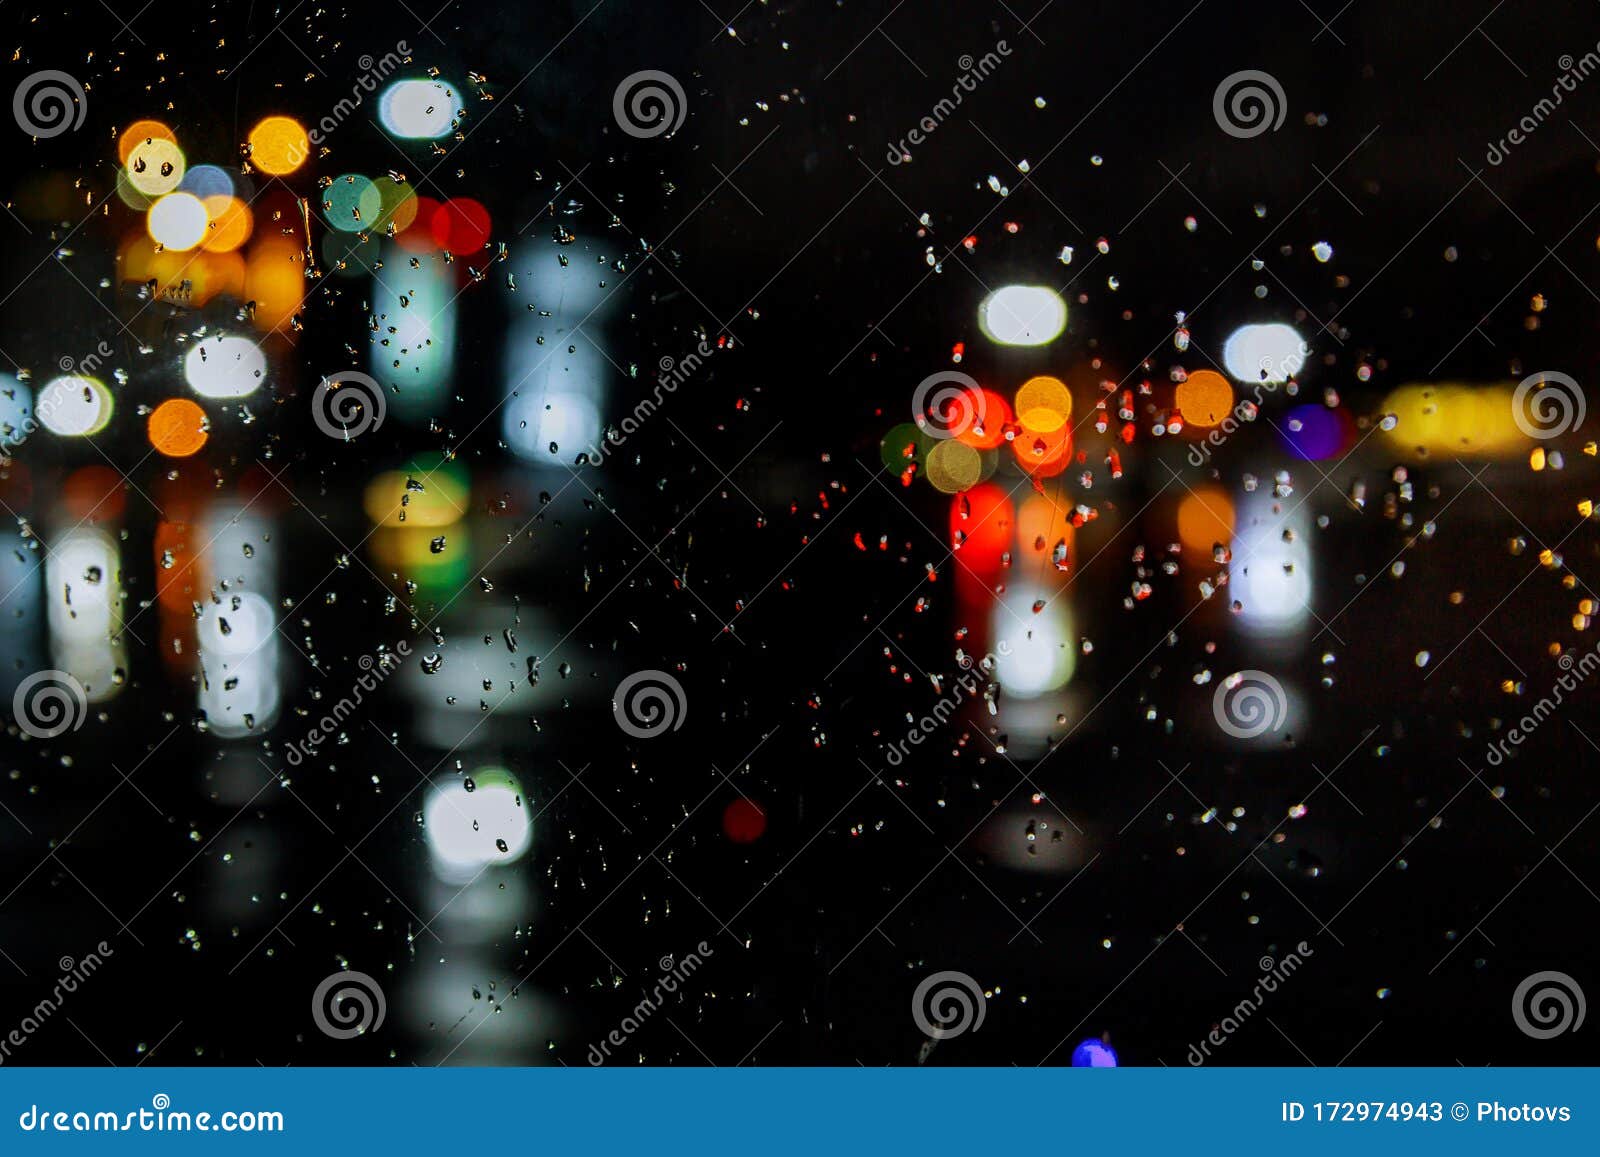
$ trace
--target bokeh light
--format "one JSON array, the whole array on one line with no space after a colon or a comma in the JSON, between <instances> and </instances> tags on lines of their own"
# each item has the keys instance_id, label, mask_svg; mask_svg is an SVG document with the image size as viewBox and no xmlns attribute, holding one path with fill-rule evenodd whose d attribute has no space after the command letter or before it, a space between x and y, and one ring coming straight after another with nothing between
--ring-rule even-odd
<instances>
[{"instance_id":1,"label":"bokeh light","mask_svg":"<svg viewBox=\"0 0 1600 1157\"><path fill-rule=\"evenodd\" d=\"M437 139L450 133L457 118L464 114L465 107L453 86L439 80L425 79L404 79L391 84L380 97L378 103L378 118L384 129L394 136L403 139Z\"/></svg>"},{"instance_id":2,"label":"bokeh light","mask_svg":"<svg viewBox=\"0 0 1600 1157\"><path fill-rule=\"evenodd\" d=\"M436 785L423 806L423 827L434 866L441 876L452 880L471 879L486 866L502 866L515 862L527 853L533 838L532 824L518 780L504 769L488 768L470 773L471 787L461 781L452 780Z\"/></svg>"},{"instance_id":3,"label":"bokeh light","mask_svg":"<svg viewBox=\"0 0 1600 1157\"><path fill-rule=\"evenodd\" d=\"M310 155L310 142L306 131L299 122L288 116L275 115L264 118L252 129L248 137L250 162L258 169L271 175L283 176L295 172Z\"/></svg>"},{"instance_id":4,"label":"bokeh light","mask_svg":"<svg viewBox=\"0 0 1600 1157\"><path fill-rule=\"evenodd\" d=\"M128 183L139 193L149 197L156 197L176 190L186 175L186 160L184 154L175 141L161 136L138 141L131 151L125 165Z\"/></svg>"},{"instance_id":5,"label":"bokeh light","mask_svg":"<svg viewBox=\"0 0 1600 1157\"><path fill-rule=\"evenodd\" d=\"M1177 384L1173 403L1187 424L1202 428L1215 427L1225 419L1233 407L1234 397L1232 386L1223 375L1212 370L1202 369L1189 374L1185 380Z\"/></svg>"},{"instance_id":6,"label":"bokeh light","mask_svg":"<svg viewBox=\"0 0 1600 1157\"><path fill-rule=\"evenodd\" d=\"M1242 326L1228 337L1223 347L1223 362L1229 374L1241 382L1276 384L1285 382L1299 373L1304 364L1307 349L1298 332L1286 324L1272 323Z\"/></svg>"},{"instance_id":7,"label":"bokeh light","mask_svg":"<svg viewBox=\"0 0 1600 1157\"><path fill-rule=\"evenodd\" d=\"M431 234L438 247L456 255L469 255L482 250L488 243L492 223L488 211L477 201L467 198L453 198L442 205L434 212L430 225Z\"/></svg>"},{"instance_id":8,"label":"bokeh light","mask_svg":"<svg viewBox=\"0 0 1600 1157\"><path fill-rule=\"evenodd\" d=\"M196 403L188 399L176 398L161 403L150 415L147 426L150 443L156 451L167 457L178 458L191 456L202 448L208 439L207 422L204 410Z\"/></svg>"},{"instance_id":9,"label":"bokeh light","mask_svg":"<svg viewBox=\"0 0 1600 1157\"><path fill-rule=\"evenodd\" d=\"M184 374L187 384L200 396L216 399L231 399L244 397L253 393L261 386L267 370L266 355L254 341L238 335L222 335L201 340L191 348L185 358Z\"/></svg>"},{"instance_id":10,"label":"bokeh light","mask_svg":"<svg viewBox=\"0 0 1600 1157\"><path fill-rule=\"evenodd\" d=\"M979 320L981 331L994 342L1006 345L1030 346L1047 344L1059 336L1065 326L1067 318L1067 305L1054 290L1043 286L1012 285L1004 287L989 295L980 305Z\"/></svg>"},{"instance_id":11,"label":"bokeh light","mask_svg":"<svg viewBox=\"0 0 1600 1157\"><path fill-rule=\"evenodd\" d=\"M103 430L110 421L114 407L111 392L96 378L72 375L53 379L40 392L35 408L38 420L47 429L60 436L92 436Z\"/></svg>"},{"instance_id":12,"label":"bokeh light","mask_svg":"<svg viewBox=\"0 0 1600 1157\"><path fill-rule=\"evenodd\" d=\"M335 178L323 193L322 205L326 219L331 227L342 232L355 233L375 228L382 214L383 198L378 186L367 177L357 174L344 174Z\"/></svg>"},{"instance_id":13,"label":"bokeh light","mask_svg":"<svg viewBox=\"0 0 1600 1157\"><path fill-rule=\"evenodd\" d=\"M253 230L253 214L247 205L234 196L222 194L205 197L203 202L208 218L208 229L202 245L209 252L231 252L241 247L249 238Z\"/></svg>"},{"instance_id":14,"label":"bokeh light","mask_svg":"<svg viewBox=\"0 0 1600 1157\"><path fill-rule=\"evenodd\" d=\"M152 205L147 216L147 230L154 241L166 249L176 251L187 251L198 247L206 236L209 218L205 205L196 197L190 193L177 192L164 195Z\"/></svg>"},{"instance_id":15,"label":"bokeh light","mask_svg":"<svg viewBox=\"0 0 1600 1157\"><path fill-rule=\"evenodd\" d=\"M176 137L172 130L161 121L150 119L140 119L128 126L119 137L118 146L119 163L126 166L136 149L141 145L154 140L162 140L176 145Z\"/></svg>"},{"instance_id":16,"label":"bokeh light","mask_svg":"<svg viewBox=\"0 0 1600 1157\"><path fill-rule=\"evenodd\" d=\"M1227 494L1218 487L1202 486L1193 489L1180 501L1177 514L1178 537L1183 547L1209 557L1217 545L1226 547L1232 542L1235 526L1234 507Z\"/></svg>"}]
</instances>

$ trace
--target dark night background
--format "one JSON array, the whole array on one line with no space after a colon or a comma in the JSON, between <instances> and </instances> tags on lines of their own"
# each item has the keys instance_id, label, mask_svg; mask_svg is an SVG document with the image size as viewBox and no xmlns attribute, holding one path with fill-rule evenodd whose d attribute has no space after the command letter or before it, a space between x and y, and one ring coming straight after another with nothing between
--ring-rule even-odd
<instances>
[{"instance_id":1,"label":"dark night background","mask_svg":"<svg viewBox=\"0 0 1600 1157\"><path fill-rule=\"evenodd\" d=\"M0 498L50 544L50 500L69 470L110 461L130 478L122 527L128 617L155 594L152 542L170 475L217 490L264 485L278 555L283 713L269 733L230 742L196 727L195 685L164 670L151 633L129 641L128 685L61 740L0 739L0 1035L50 989L57 961L108 941L116 955L8 1064L578 1064L656 980L659 959L711 945L705 965L613 1064L1066 1064L1077 1041L1104 1034L1126 1065L1176 1064L1299 941L1314 953L1213 1064L1593 1064L1593 1026L1546 1041L1516 1030L1511 993L1528 974L1555 969L1596 991L1600 694L1588 686L1499 769L1483 763L1492 721L1517 718L1555 681L1549 643L1590 648L1573 609L1600 581L1600 538L1576 511L1600 486L1583 430L1562 440L1566 469L1533 473L1521 457L1409 460L1411 526L1385 506L1401 458L1376 438L1321 478L1252 425L1217 457L1219 483L1290 468L1317 530L1313 626L1275 656L1307 702L1307 724L1267 751L1219 744L1197 671L1248 668L1221 602L1187 618L1204 564L1151 578L1152 597L1125 609L1139 543L1156 559L1173 539L1180 443L1125 446L1123 478L1078 495L1101 514L1078 538L1073 629L1091 643L1038 742L973 708L896 769L883 753L937 699L924 673L951 673L963 608L945 497L882 470L878 443L960 341L965 371L1008 384L1048 369L1077 384L1167 371L1178 310L1210 356L1246 320L1290 321L1312 345L1301 401L1330 388L1362 419L1408 381L1511 381L1542 368L1600 381L1600 80L1591 79L1498 167L1484 155L1600 37L1593 3L1240 3L830 3L492 4L158 5L52 5L7 4L9 78L60 67L87 83L89 114L81 131L7 149L0 350L38 384L104 339L129 376L99 450L39 433L18 450ZM249 126L273 111L315 122L396 39L468 93L465 140L392 143L364 112L286 186L311 196L317 174L403 172L428 196L478 198L510 256L462 295L450 393L431 423L398 421L348 445L319 435L306 406L324 373L364 362L373 336L365 281L331 279L313 289L248 423L216 415L206 450L179 463L150 456L136 411L182 389L178 335L234 318L238 302L148 308L116 273L117 244L140 220L113 196L117 133L141 115L171 124L191 158L236 165ZM602 347L616 422L662 358L731 340L604 468L527 467L506 451L498 418L508 331L527 307L504 283L553 258L555 222L579 234L572 264L619 289L601 325L557 308L550 349ZM464 592L414 596L370 552L359 492L377 472L444 450L470 475L475 555ZM530 854L459 895L432 877L420 814L425 786L486 765L515 772L536 815ZM499 639L520 613L523 649L544 664L530 710L489 712L461 750L429 728L451 666L518 676ZM1041 350L992 346L975 325L986 286L1071 282L1067 333ZM362 655L407 639L415 655L320 759L287 769L280 743L349 689ZM928 1051L907 1007L919 979L949 968L990 990L983 1027ZM317 982L345 965L379 979L389 1007L382 1029L346 1042L319 1033L306 1008ZM630 139L611 117L616 82L644 68L671 72L687 91L688 121L669 139ZM641 668L672 671L687 692L684 727L645 743L616 729L610 693ZM1220 132L1210 102L1220 78L1250 67L1272 72L1288 95L1282 129L1247 141ZM1011 54L903 166L884 155L998 39ZM721 817L742 794L766 813L760 839L731 842ZM1025 831L1042 820L1070 834L1030 855Z\"/></svg>"}]
</instances>

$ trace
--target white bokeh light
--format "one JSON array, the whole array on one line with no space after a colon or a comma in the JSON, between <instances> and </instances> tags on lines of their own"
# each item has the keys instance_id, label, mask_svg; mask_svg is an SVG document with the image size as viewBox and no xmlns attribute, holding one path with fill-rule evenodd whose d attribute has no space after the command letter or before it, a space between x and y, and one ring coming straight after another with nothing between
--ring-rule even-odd
<instances>
[{"instance_id":1,"label":"white bokeh light","mask_svg":"<svg viewBox=\"0 0 1600 1157\"><path fill-rule=\"evenodd\" d=\"M112 397L108 389L96 379L79 376L67 376L54 379L41 390L35 409L38 421L48 430L60 436L90 436L103 430L110 420L113 407Z\"/></svg>"},{"instance_id":2,"label":"white bokeh light","mask_svg":"<svg viewBox=\"0 0 1600 1157\"><path fill-rule=\"evenodd\" d=\"M1076 645L1065 600L1060 591L1029 587L1019 587L1007 592L995 608L993 624L996 678L1006 693L1021 699L1027 699L1061 689L1071 679L1075 669ZM1041 600L1045 603L1036 613L1032 608Z\"/></svg>"},{"instance_id":3,"label":"white bokeh light","mask_svg":"<svg viewBox=\"0 0 1600 1157\"><path fill-rule=\"evenodd\" d=\"M987 337L999 344L1029 346L1048 344L1060 335L1066 324L1067 305L1054 290L1043 286L1012 285L996 290L982 302L979 313L980 327Z\"/></svg>"},{"instance_id":4,"label":"white bokeh light","mask_svg":"<svg viewBox=\"0 0 1600 1157\"><path fill-rule=\"evenodd\" d=\"M256 343L242 336L227 335L200 341L185 356L184 375L187 383L199 396L215 399L231 399L244 397L253 393L262 385L267 369L266 355Z\"/></svg>"},{"instance_id":5,"label":"white bokeh light","mask_svg":"<svg viewBox=\"0 0 1600 1157\"><path fill-rule=\"evenodd\" d=\"M1308 350L1299 333L1289 325L1278 323L1241 326L1228 337L1223 348L1223 362L1229 374L1241 382L1258 383L1283 383L1298 374L1304 364Z\"/></svg>"},{"instance_id":6,"label":"white bokeh light","mask_svg":"<svg viewBox=\"0 0 1600 1157\"><path fill-rule=\"evenodd\" d=\"M470 773L475 788L469 792L464 781L438 783L423 806L423 824L435 870L446 879L470 879L486 866L510 864L526 854L533 837L531 819L517 779L505 770L489 768Z\"/></svg>"},{"instance_id":7,"label":"white bokeh light","mask_svg":"<svg viewBox=\"0 0 1600 1157\"><path fill-rule=\"evenodd\" d=\"M404 139L437 139L450 133L456 119L464 113L464 106L454 86L438 80L426 79L408 79L395 82L379 97L378 116L384 128L394 136Z\"/></svg>"}]
</instances>

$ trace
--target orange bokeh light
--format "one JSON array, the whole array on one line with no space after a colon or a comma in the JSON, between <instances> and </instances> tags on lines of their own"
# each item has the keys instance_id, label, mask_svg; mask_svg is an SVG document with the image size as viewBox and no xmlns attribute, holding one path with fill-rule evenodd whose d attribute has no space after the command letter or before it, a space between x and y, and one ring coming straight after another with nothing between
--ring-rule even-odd
<instances>
[{"instance_id":1,"label":"orange bokeh light","mask_svg":"<svg viewBox=\"0 0 1600 1157\"><path fill-rule=\"evenodd\" d=\"M986 388L980 388L975 399L969 397L968 401L974 404L973 413L982 417L956 436L959 440L979 450L998 448L1005 440L1005 427L1014 422L1012 408L1000 394ZM970 396L974 391L966 391Z\"/></svg>"},{"instance_id":2,"label":"orange bokeh light","mask_svg":"<svg viewBox=\"0 0 1600 1157\"><path fill-rule=\"evenodd\" d=\"M182 398L174 398L161 403L148 418L148 435L152 446L163 456L177 458L192 456L205 445L209 437L206 427L206 413L196 402Z\"/></svg>"},{"instance_id":3,"label":"orange bokeh light","mask_svg":"<svg viewBox=\"0 0 1600 1157\"><path fill-rule=\"evenodd\" d=\"M224 194L205 197L204 204L209 218L207 234L201 243L204 249L211 252L229 252L236 250L248 240L253 229L253 216L248 206L237 198Z\"/></svg>"},{"instance_id":4,"label":"orange bokeh light","mask_svg":"<svg viewBox=\"0 0 1600 1157\"><path fill-rule=\"evenodd\" d=\"M1196 427L1211 428L1221 423L1233 406L1234 396L1231 383L1220 373L1202 369L1191 374L1176 386L1174 402L1176 407L1186 422Z\"/></svg>"},{"instance_id":5,"label":"orange bokeh light","mask_svg":"<svg viewBox=\"0 0 1600 1157\"><path fill-rule=\"evenodd\" d=\"M172 130L162 122L150 119L142 119L132 123L121 135L118 142L119 163L125 166L138 146L152 140L164 140L176 143L176 137Z\"/></svg>"},{"instance_id":6,"label":"orange bokeh light","mask_svg":"<svg viewBox=\"0 0 1600 1157\"><path fill-rule=\"evenodd\" d=\"M1197 488L1182 499L1177 512L1178 537L1184 548L1210 555L1215 545L1228 546L1233 536L1235 521L1234 507L1227 494L1219 488L1207 486Z\"/></svg>"}]
</instances>

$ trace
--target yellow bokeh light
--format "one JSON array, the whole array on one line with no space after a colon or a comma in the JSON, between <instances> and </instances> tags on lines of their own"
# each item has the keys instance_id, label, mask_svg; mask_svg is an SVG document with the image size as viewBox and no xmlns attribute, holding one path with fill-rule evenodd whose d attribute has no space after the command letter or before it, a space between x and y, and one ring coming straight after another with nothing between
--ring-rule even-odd
<instances>
[{"instance_id":1,"label":"yellow bokeh light","mask_svg":"<svg viewBox=\"0 0 1600 1157\"><path fill-rule=\"evenodd\" d=\"M310 142L305 129L293 118L285 116L269 116L258 123L249 133L250 161L255 167L268 174L282 176L294 172L305 162L310 152Z\"/></svg>"},{"instance_id":2,"label":"yellow bokeh light","mask_svg":"<svg viewBox=\"0 0 1600 1157\"><path fill-rule=\"evenodd\" d=\"M191 194L179 192L163 196L152 205L147 215L146 226L151 238L167 250L184 251L194 249L205 239L209 221L205 205Z\"/></svg>"},{"instance_id":3,"label":"yellow bokeh light","mask_svg":"<svg viewBox=\"0 0 1600 1157\"><path fill-rule=\"evenodd\" d=\"M1073 402L1070 391L1059 379L1048 376L1038 376L1028 380L1018 390L1015 401L1015 413L1026 430L1037 433L1053 433L1061 429L1071 417Z\"/></svg>"},{"instance_id":4,"label":"yellow bokeh light","mask_svg":"<svg viewBox=\"0 0 1600 1157\"><path fill-rule=\"evenodd\" d=\"M1508 384L1479 385L1446 382L1402 385L1385 399L1381 410L1395 417L1393 428L1385 431L1388 441L1397 448L1425 454L1432 452L1489 457L1520 455L1531 439L1517 424L1517 405L1513 387Z\"/></svg>"},{"instance_id":5,"label":"yellow bokeh light","mask_svg":"<svg viewBox=\"0 0 1600 1157\"><path fill-rule=\"evenodd\" d=\"M373 524L392 527L435 528L450 526L462 519L470 498L467 479L449 470L436 468L430 472L386 471L376 476L365 488L362 507ZM423 489L408 489L408 482L419 481Z\"/></svg>"},{"instance_id":6,"label":"yellow bokeh light","mask_svg":"<svg viewBox=\"0 0 1600 1157\"><path fill-rule=\"evenodd\" d=\"M978 450L960 441L952 439L938 442L927 455L926 476L931 484L942 492L951 494L970 489L980 480L984 462Z\"/></svg>"},{"instance_id":7,"label":"yellow bokeh light","mask_svg":"<svg viewBox=\"0 0 1600 1157\"><path fill-rule=\"evenodd\" d=\"M140 193L153 198L171 192L182 182L187 168L184 154L175 141L163 138L139 140L130 153L125 167L129 184Z\"/></svg>"}]
</instances>

